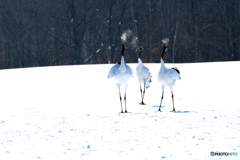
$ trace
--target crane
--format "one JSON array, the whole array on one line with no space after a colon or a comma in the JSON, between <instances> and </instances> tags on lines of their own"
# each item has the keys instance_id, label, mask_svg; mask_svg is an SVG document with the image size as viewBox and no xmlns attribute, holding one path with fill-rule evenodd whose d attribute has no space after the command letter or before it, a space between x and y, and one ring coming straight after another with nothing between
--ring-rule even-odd
<instances>
[{"instance_id":1,"label":"crane","mask_svg":"<svg viewBox=\"0 0 240 160\"><path fill-rule=\"evenodd\" d=\"M128 113L127 111L126 104L126 91L128 84L129 80L132 76L133 79L133 72L131 68L131 67L126 64L125 65L124 57L124 53L125 47L123 43L122 44L122 50L121 57L121 61L116 63L109 71L107 78L111 78L115 77L117 84L116 82L119 92L119 94L121 106L121 113L124 113L123 110L122 103L121 88L123 88L124 92L125 109L125 113Z\"/></svg>"},{"instance_id":2,"label":"crane","mask_svg":"<svg viewBox=\"0 0 240 160\"><path fill-rule=\"evenodd\" d=\"M172 88L175 84L176 82L176 80L181 79L180 75L180 71L176 68L166 68L165 64L164 63L164 54L167 49L167 45L170 39L166 38L162 40L163 45L163 49L161 55L161 66L160 70L158 74L158 80L161 82L162 86L162 95L159 110L157 110L161 112L161 106L164 94L164 91L165 87L169 87L171 91L172 95L173 110L171 112L175 111L174 102L174 97L173 93Z\"/></svg>"}]
</instances>

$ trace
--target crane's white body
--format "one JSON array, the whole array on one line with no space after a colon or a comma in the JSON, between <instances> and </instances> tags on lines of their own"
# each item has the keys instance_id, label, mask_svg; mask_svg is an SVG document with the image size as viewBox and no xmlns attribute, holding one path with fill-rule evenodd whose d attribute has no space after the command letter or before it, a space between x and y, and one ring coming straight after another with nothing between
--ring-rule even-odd
<instances>
[{"instance_id":1,"label":"crane's white body","mask_svg":"<svg viewBox=\"0 0 240 160\"><path fill-rule=\"evenodd\" d=\"M175 84L177 79L180 79L180 76L178 72L174 69L170 69L166 68L164 62L162 58L161 59L161 66L160 70L158 74L158 80L162 83L163 91L165 87L169 87L172 91L172 88Z\"/></svg>"},{"instance_id":2,"label":"crane's white body","mask_svg":"<svg viewBox=\"0 0 240 160\"><path fill-rule=\"evenodd\" d=\"M139 57L138 60L138 65L136 70L136 74L139 82L141 85L141 83L145 84L146 89L147 88L150 87L151 77L151 75L147 67L145 67L141 59Z\"/></svg>"},{"instance_id":3,"label":"crane's white body","mask_svg":"<svg viewBox=\"0 0 240 160\"><path fill-rule=\"evenodd\" d=\"M133 77L133 73L132 68L125 64L123 53L125 48L123 44L122 47L123 45L122 53L121 62L114 65L110 70L108 74L107 78L111 78L115 77L119 91L119 94L121 106L121 113L123 113L122 101L121 94L121 87L124 87L124 93L125 109L125 113L127 113L126 104L126 91L128 84L130 78Z\"/></svg>"},{"instance_id":4,"label":"crane's white body","mask_svg":"<svg viewBox=\"0 0 240 160\"><path fill-rule=\"evenodd\" d=\"M122 56L121 60L121 64L115 64L110 70L108 74L107 78L111 78L115 77L115 78L117 82L117 84L119 87L124 86L126 88L128 84L129 79L132 77L133 77L133 72L131 68L127 65L126 65L124 61L124 57Z\"/></svg>"}]
</instances>

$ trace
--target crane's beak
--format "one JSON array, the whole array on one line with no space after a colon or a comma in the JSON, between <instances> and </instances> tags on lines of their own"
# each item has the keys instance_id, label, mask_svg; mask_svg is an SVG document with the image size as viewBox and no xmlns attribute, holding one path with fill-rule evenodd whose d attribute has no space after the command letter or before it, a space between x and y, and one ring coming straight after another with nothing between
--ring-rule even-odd
<instances>
[{"instance_id":1,"label":"crane's beak","mask_svg":"<svg viewBox=\"0 0 240 160\"><path fill-rule=\"evenodd\" d=\"M142 48L140 47L138 47L135 52L140 51L142 51Z\"/></svg>"}]
</instances>

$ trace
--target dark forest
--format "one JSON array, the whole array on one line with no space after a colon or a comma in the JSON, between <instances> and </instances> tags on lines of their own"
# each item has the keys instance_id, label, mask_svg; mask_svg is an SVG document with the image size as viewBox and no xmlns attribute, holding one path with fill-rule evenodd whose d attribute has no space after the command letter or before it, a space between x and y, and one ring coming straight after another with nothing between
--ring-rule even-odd
<instances>
[{"instance_id":1,"label":"dark forest","mask_svg":"<svg viewBox=\"0 0 240 160\"><path fill-rule=\"evenodd\" d=\"M128 36L125 42L126 48L126 55L125 59L127 63L136 63L138 55L135 51L137 47L141 45L144 49L142 58L145 63L159 63L162 44L161 42L163 38L169 38L166 62L173 63L187 63L204 62L227 61L238 61L240 50L240 0L203 0L199 1L193 0L101 0L56 0L52 1L46 0L0 0L0 69L59 65L98 64L114 63L120 60L121 50L122 36Z\"/></svg>"}]
</instances>

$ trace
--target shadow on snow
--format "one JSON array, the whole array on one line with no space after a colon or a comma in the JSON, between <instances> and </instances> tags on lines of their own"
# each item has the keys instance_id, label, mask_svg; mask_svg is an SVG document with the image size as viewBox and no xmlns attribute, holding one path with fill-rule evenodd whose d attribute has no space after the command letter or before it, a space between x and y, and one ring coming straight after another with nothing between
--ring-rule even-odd
<instances>
[{"instance_id":1,"label":"shadow on snow","mask_svg":"<svg viewBox=\"0 0 240 160\"><path fill-rule=\"evenodd\" d=\"M150 107L159 108L159 105L155 105L153 106ZM162 108L166 106L161 106L161 108Z\"/></svg>"},{"instance_id":2,"label":"shadow on snow","mask_svg":"<svg viewBox=\"0 0 240 160\"><path fill-rule=\"evenodd\" d=\"M190 111L174 111L174 113L194 113L196 112Z\"/></svg>"},{"instance_id":3,"label":"shadow on snow","mask_svg":"<svg viewBox=\"0 0 240 160\"><path fill-rule=\"evenodd\" d=\"M191 111L175 111L172 113L195 113L197 112ZM150 107L159 108L159 105L155 105L153 106ZM161 108L167 107L165 106L161 106Z\"/></svg>"}]
</instances>

